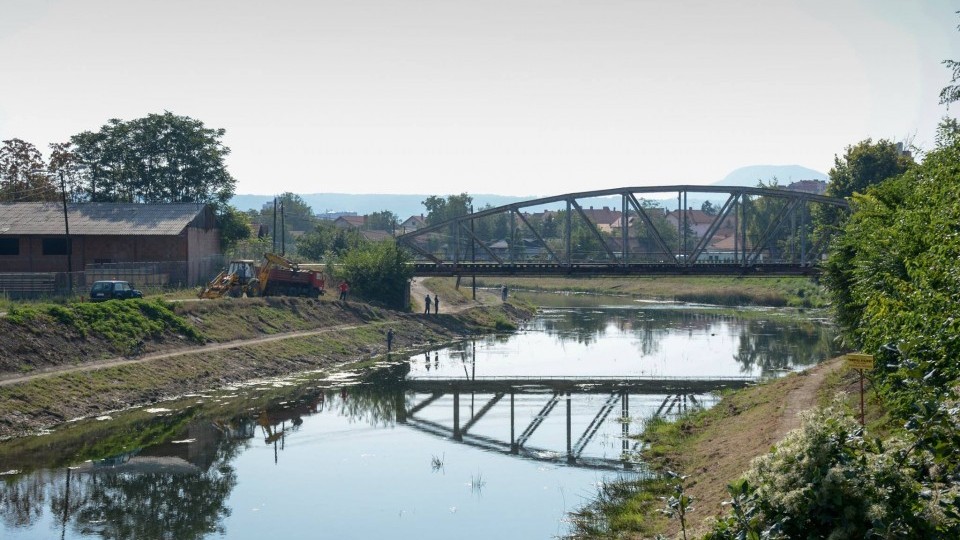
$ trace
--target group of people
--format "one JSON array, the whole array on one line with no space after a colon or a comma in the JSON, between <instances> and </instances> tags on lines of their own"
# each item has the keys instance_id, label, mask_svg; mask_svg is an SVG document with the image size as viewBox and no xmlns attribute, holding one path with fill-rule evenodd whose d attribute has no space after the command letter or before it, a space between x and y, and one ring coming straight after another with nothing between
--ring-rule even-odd
<instances>
[{"instance_id":1,"label":"group of people","mask_svg":"<svg viewBox=\"0 0 960 540\"><path fill-rule=\"evenodd\" d=\"M430 314L431 310L431 304L433 305L434 313L437 314L439 313L439 295L435 294L432 300L429 294L425 295L425 307L424 314Z\"/></svg>"}]
</instances>

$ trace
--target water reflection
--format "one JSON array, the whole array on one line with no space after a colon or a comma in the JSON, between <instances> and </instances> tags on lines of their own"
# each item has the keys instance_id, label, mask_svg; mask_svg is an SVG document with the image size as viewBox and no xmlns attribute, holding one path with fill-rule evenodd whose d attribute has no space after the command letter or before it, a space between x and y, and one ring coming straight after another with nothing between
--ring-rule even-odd
<instances>
[{"instance_id":1,"label":"water reflection","mask_svg":"<svg viewBox=\"0 0 960 540\"><path fill-rule=\"evenodd\" d=\"M491 526L518 508L524 517L513 538L546 537L556 533L557 520L579 500L559 503L543 495L543 483L559 484L582 492L603 478L595 471L633 468L634 435L654 416L674 416L692 407L711 406L710 388L730 384L734 375L762 376L815 363L831 354L831 332L813 322L785 323L679 310L597 308L548 310L515 336L493 336L406 358L394 355L395 362L349 384L310 376L223 390L162 405L155 416L138 410L105 422L87 421L63 427L55 435L0 444L0 471L14 471L0 476L0 529L4 538L202 538L228 534L232 538L263 536L262 521L250 516L255 493L267 493L275 508L294 508L317 485L325 485L331 475L351 481L338 483L337 495L324 501L325 523L333 536L375 536L389 530L395 538L420 538L425 527L444 535L464 537L510 537ZM283 513L280 527L294 537L312 529L318 516ZM466 506L473 508L453 522L423 510ZM358 500L377 509L361 516L353 515ZM383 463L364 458L377 450L386 456ZM430 465L441 454L446 462L440 470ZM469 482L453 479L459 470L469 475ZM468 482L470 498L457 501Z\"/></svg>"}]
</instances>

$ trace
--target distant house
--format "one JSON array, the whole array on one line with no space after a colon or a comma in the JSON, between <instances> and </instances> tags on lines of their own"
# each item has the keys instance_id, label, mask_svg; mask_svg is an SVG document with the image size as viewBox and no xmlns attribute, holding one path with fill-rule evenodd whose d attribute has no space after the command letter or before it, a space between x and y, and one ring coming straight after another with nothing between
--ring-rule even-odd
<instances>
[{"instance_id":1,"label":"distant house","mask_svg":"<svg viewBox=\"0 0 960 540\"><path fill-rule=\"evenodd\" d=\"M343 229L361 229L364 227L366 220L365 216L359 216L353 215L351 216L341 216L337 218L333 222L336 227Z\"/></svg>"},{"instance_id":2,"label":"distant house","mask_svg":"<svg viewBox=\"0 0 960 540\"><path fill-rule=\"evenodd\" d=\"M415 231L426 226L426 221L425 217L421 214L420 216L415 215L408 218L400 224L400 229L403 233L407 233Z\"/></svg>"},{"instance_id":3,"label":"distant house","mask_svg":"<svg viewBox=\"0 0 960 540\"><path fill-rule=\"evenodd\" d=\"M790 184L785 187L786 190L796 191L818 195L822 195L826 192L827 182L822 180L811 179L809 180L801 180Z\"/></svg>"},{"instance_id":4,"label":"distant house","mask_svg":"<svg viewBox=\"0 0 960 540\"><path fill-rule=\"evenodd\" d=\"M618 226L621 220L621 211L613 210L608 207L604 207L601 209L595 209L591 207L587 209L583 209L584 214L590 222L594 224L600 232L611 232L615 226Z\"/></svg>"},{"instance_id":5,"label":"distant house","mask_svg":"<svg viewBox=\"0 0 960 540\"><path fill-rule=\"evenodd\" d=\"M680 210L667 212L665 217L670 224L679 231L685 219L685 221L690 230L698 237L704 236L717 216L711 215L699 210L688 208L685 212ZM721 223L716 234L725 234L728 230L732 231L734 223L732 217L728 215L726 219Z\"/></svg>"},{"instance_id":6,"label":"distant house","mask_svg":"<svg viewBox=\"0 0 960 540\"><path fill-rule=\"evenodd\" d=\"M210 271L211 258L220 257L220 232L216 225L216 216L210 206L196 203L161 204L107 203L68 203L66 221L61 203L0 203L0 273L65 272L69 268L76 272L111 264L147 262L178 262L183 270L176 276L167 277L193 286L207 279ZM68 223L70 235L69 245L64 232Z\"/></svg>"},{"instance_id":7,"label":"distant house","mask_svg":"<svg viewBox=\"0 0 960 540\"><path fill-rule=\"evenodd\" d=\"M379 230L365 230L361 231L361 235L368 241L377 242L387 240L393 238L393 235L389 231Z\"/></svg>"}]
</instances>

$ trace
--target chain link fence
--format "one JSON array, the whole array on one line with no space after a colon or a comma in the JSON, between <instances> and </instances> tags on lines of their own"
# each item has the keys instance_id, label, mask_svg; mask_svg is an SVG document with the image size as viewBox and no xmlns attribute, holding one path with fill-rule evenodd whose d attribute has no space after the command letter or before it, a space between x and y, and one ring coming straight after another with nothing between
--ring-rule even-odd
<instances>
[{"instance_id":1,"label":"chain link fence","mask_svg":"<svg viewBox=\"0 0 960 540\"><path fill-rule=\"evenodd\" d=\"M173 261L90 264L83 271L71 272L0 273L0 295L10 299L34 299L86 295L94 282L101 280L117 280L128 281L136 288L148 293L154 293L187 288L192 288L206 284L221 271L225 264L225 259L221 254L192 261Z\"/></svg>"}]
</instances>

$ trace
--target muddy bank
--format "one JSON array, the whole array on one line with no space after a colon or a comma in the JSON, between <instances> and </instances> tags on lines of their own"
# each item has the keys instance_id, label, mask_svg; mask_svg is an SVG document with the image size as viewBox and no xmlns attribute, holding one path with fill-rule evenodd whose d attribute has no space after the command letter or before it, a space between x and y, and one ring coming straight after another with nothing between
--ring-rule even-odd
<instances>
[{"instance_id":1,"label":"muddy bank","mask_svg":"<svg viewBox=\"0 0 960 540\"><path fill-rule=\"evenodd\" d=\"M511 304L478 307L455 314L426 317L376 308L364 304L294 299L254 299L250 300L189 303L175 307L176 312L204 338L198 343L174 332L157 333L145 340L138 354L118 357L116 342L102 336L69 334L70 328L51 319L28 330L8 320L0 321L5 338L17 346L19 333L27 343L12 349L0 374L0 439L27 435L75 418L89 417L238 382L310 370L333 369L342 364L376 358L386 354L386 329L394 329L393 351L399 354L429 348L463 337L508 328L531 314Z\"/></svg>"}]
</instances>

